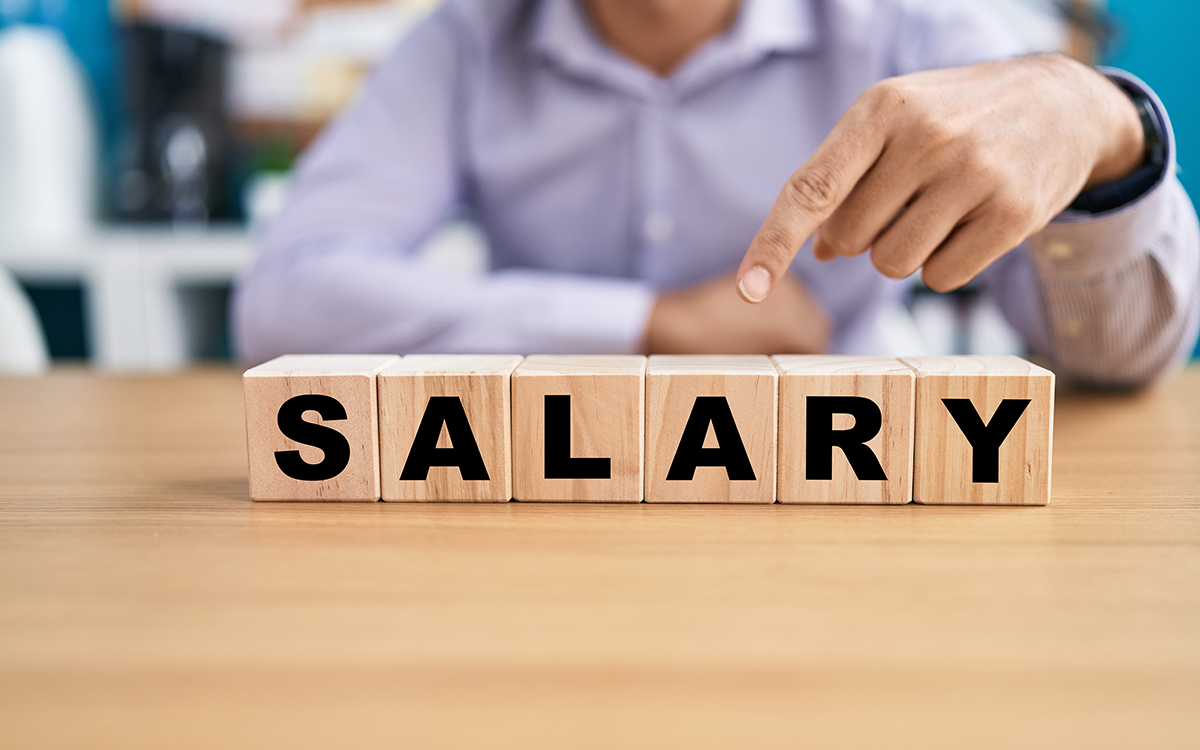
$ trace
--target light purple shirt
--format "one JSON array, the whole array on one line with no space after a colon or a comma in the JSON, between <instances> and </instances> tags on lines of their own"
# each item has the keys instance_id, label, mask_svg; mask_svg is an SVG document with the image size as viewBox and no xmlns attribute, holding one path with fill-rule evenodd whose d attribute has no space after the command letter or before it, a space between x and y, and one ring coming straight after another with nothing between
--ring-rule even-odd
<instances>
[{"instance_id":1,"label":"light purple shirt","mask_svg":"<svg viewBox=\"0 0 1200 750\"><path fill-rule=\"evenodd\" d=\"M894 75L1008 57L1025 52L1003 26L969 3L904 0L746 0L731 31L705 45L668 78L660 78L613 52L597 38L575 0L450 0L383 61L360 97L305 155L297 171L288 205L263 238L260 257L237 291L233 312L241 357L255 362L286 352L630 352L639 345L655 294L734 270L787 177L808 158L846 108L872 83ZM1097 216L1067 214L989 269L981 279L1034 351L1052 358L1061 373L1114 384L1145 382L1173 368L1190 344L1200 315L1200 250L1195 213L1174 174L1172 162L1160 184L1128 206ZM906 287L877 273L866 255L820 264L805 247L792 267L834 320L834 351L852 353L882 350L875 319ZM474 278L428 268L414 258L420 242L465 205L488 238L490 273Z\"/></svg>"}]
</instances>

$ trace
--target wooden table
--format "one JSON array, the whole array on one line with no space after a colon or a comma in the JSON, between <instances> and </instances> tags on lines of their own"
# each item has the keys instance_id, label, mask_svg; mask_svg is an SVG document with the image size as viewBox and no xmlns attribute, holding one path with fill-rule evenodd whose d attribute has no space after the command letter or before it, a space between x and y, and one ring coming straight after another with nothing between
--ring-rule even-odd
<instances>
[{"instance_id":1,"label":"wooden table","mask_svg":"<svg viewBox=\"0 0 1200 750\"><path fill-rule=\"evenodd\" d=\"M34 380L0 380L0 746L7 748L412 747L612 748L883 747L1163 748L1200 746L1200 370L1192 369L1168 384L1138 395L1059 394L1053 504L1048 508L504 505L256 505L248 501L239 376L221 369L155 378L119 378L69 371Z\"/></svg>"}]
</instances>

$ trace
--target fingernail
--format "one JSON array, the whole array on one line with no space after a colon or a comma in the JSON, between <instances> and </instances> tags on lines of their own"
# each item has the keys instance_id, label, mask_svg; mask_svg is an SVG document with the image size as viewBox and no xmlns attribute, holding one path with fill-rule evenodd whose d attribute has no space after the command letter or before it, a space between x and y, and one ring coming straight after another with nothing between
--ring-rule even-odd
<instances>
[{"instance_id":1,"label":"fingernail","mask_svg":"<svg viewBox=\"0 0 1200 750\"><path fill-rule=\"evenodd\" d=\"M745 273L739 283L740 290L744 297L752 302L760 302L766 298L771 288L771 276L763 267L754 267Z\"/></svg>"}]
</instances>

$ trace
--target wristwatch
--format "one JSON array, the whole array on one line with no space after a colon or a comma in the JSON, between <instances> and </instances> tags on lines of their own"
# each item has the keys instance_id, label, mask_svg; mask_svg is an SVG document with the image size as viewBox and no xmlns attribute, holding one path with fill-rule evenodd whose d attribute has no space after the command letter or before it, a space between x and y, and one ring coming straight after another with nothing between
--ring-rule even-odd
<instances>
[{"instance_id":1,"label":"wristwatch","mask_svg":"<svg viewBox=\"0 0 1200 750\"><path fill-rule=\"evenodd\" d=\"M1097 214L1117 209L1130 204L1151 190L1162 178L1167 166L1168 143L1165 123L1152 99L1138 88L1110 78L1133 102L1143 128L1144 140L1143 164L1125 177L1112 182L1096 186L1079 194L1069 207L1074 210Z\"/></svg>"},{"instance_id":2,"label":"wristwatch","mask_svg":"<svg viewBox=\"0 0 1200 750\"><path fill-rule=\"evenodd\" d=\"M1144 165L1162 166L1166 160L1167 140L1163 125L1150 98L1141 92L1122 87L1125 92L1132 100L1137 110L1143 128L1145 147Z\"/></svg>"}]
</instances>

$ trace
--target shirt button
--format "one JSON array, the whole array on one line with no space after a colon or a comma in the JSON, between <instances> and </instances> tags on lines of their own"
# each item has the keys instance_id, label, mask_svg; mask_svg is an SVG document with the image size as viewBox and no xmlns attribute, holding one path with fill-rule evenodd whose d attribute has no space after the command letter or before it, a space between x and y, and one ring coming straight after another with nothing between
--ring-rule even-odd
<instances>
[{"instance_id":1,"label":"shirt button","mask_svg":"<svg viewBox=\"0 0 1200 750\"><path fill-rule=\"evenodd\" d=\"M1063 320L1060 326L1061 332L1066 336L1070 338L1075 338L1081 333L1083 327L1081 321L1072 318Z\"/></svg>"},{"instance_id":2,"label":"shirt button","mask_svg":"<svg viewBox=\"0 0 1200 750\"><path fill-rule=\"evenodd\" d=\"M652 244L665 244L674 238L676 230L675 220L669 215L662 212L653 212L646 216L643 225L643 236L646 241Z\"/></svg>"},{"instance_id":3,"label":"shirt button","mask_svg":"<svg viewBox=\"0 0 1200 750\"><path fill-rule=\"evenodd\" d=\"M1072 256L1073 252L1073 248L1069 243L1061 241L1052 241L1047 243L1044 249L1045 256L1055 260L1063 260Z\"/></svg>"}]
</instances>

